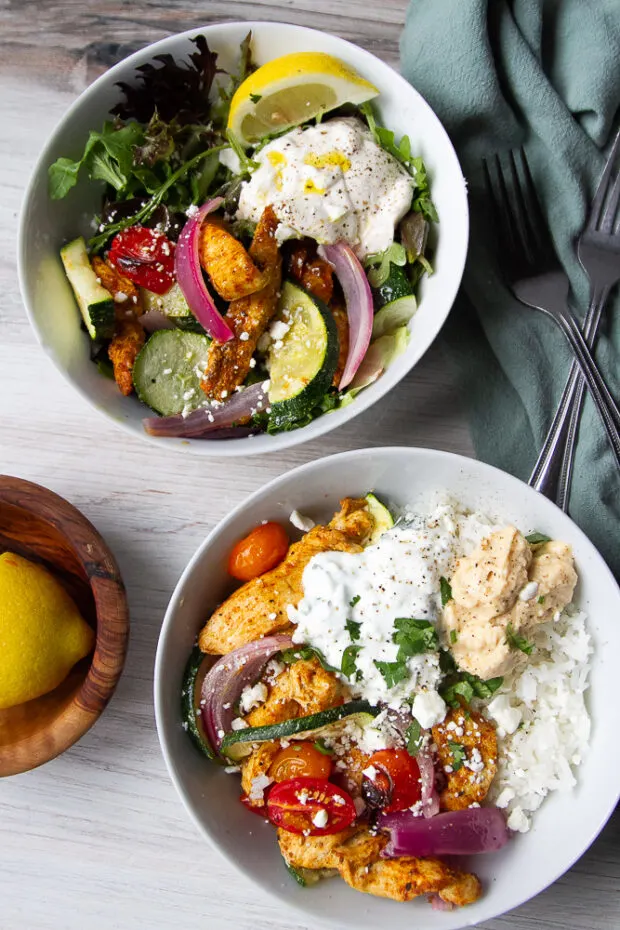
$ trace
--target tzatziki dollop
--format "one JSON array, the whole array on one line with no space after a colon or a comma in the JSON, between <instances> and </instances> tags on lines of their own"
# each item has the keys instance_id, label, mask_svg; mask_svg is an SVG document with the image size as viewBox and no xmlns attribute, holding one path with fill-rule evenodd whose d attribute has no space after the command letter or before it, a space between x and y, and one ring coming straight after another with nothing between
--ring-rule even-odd
<instances>
[{"instance_id":1,"label":"tzatziki dollop","mask_svg":"<svg viewBox=\"0 0 620 930\"><path fill-rule=\"evenodd\" d=\"M393 241L396 224L404 217L411 205L414 180L398 161L376 143L367 127L356 117L330 120L304 129L297 128L268 143L252 158L260 165L241 189L237 218L258 222L266 206L271 205L280 222L276 235L278 241L308 236L323 244L346 240L360 258L385 251Z\"/></svg>"},{"instance_id":2,"label":"tzatziki dollop","mask_svg":"<svg viewBox=\"0 0 620 930\"><path fill-rule=\"evenodd\" d=\"M450 574L455 562L454 543L455 526L448 508L439 508L432 516L425 518L415 516L385 533L376 544L359 553L326 552L315 555L303 571L303 597L297 607L288 607L289 617L296 626L293 642L309 644L321 651L329 665L341 670L344 650L355 645L355 674L344 677L353 695L397 709L416 695L429 695L420 705L423 726L428 726L445 715L445 706L435 693L441 675L437 648L406 659L406 677L391 685L377 663L396 663L399 645L393 641L397 619L409 618L437 623L441 610L440 578Z\"/></svg>"}]
</instances>

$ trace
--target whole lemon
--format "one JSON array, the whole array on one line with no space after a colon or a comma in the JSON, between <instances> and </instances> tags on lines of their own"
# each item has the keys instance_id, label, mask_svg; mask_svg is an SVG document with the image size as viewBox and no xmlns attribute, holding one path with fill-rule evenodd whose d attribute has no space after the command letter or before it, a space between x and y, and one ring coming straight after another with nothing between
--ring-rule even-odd
<instances>
[{"instance_id":1,"label":"whole lemon","mask_svg":"<svg viewBox=\"0 0 620 930\"><path fill-rule=\"evenodd\" d=\"M56 579L42 566L9 552L4 552L0 557L0 709L11 707L36 698L54 689L64 680L75 663L87 655L94 648L95 634L82 617L73 601Z\"/></svg>"}]
</instances>

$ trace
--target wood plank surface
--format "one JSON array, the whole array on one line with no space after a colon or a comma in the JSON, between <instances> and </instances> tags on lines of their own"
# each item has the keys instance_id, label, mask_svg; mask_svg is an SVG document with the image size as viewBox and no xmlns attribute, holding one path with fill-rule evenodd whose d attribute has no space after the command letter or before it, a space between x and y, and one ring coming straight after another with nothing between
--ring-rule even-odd
<instances>
[{"instance_id":1,"label":"wood plank surface","mask_svg":"<svg viewBox=\"0 0 620 930\"><path fill-rule=\"evenodd\" d=\"M117 430L84 402L45 358L29 326L18 290L15 255L17 220L29 172L48 135L75 96L102 71L132 51L167 34L211 22L238 19L280 20L322 28L358 43L395 66L406 0L317 0L275 0L260 2L186 0L166 4L158 0L0 0L0 401L0 471L42 483L77 505L107 540L119 563L128 590L132 621L131 640L126 670L112 702L96 726L70 751L37 771L0 781L0 930L151 930L237 927L241 930L302 929L299 918L240 877L221 857L202 842L184 811L165 770L154 725L152 693L154 653L165 606L183 568L210 528L249 493L292 467L330 453L369 446L417 445L473 454L454 383L440 348L434 347L389 398L336 433L282 454L245 461L204 460L157 450ZM620 926L620 819L617 814L591 849L567 875L531 903L484 926L486 930L614 930Z\"/></svg>"}]
</instances>

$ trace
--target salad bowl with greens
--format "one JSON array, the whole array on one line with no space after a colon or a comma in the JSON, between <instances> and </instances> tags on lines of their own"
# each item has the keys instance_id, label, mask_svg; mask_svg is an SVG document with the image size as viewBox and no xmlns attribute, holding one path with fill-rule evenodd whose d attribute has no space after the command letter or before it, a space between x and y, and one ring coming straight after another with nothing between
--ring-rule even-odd
<instances>
[{"instance_id":1,"label":"salad bowl with greens","mask_svg":"<svg viewBox=\"0 0 620 930\"><path fill-rule=\"evenodd\" d=\"M238 455L279 450L332 430L379 400L415 365L440 330L459 286L467 248L468 218L465 187L456 156L441 124L417 92L374 56L331 35L284 24L245 23L208 26L149 46L107 72L77 99L43 151L26 196L20 231L19 264L23 297L38 337L60 370L89 401L122 426L156 443L198 454Z\"/></svg>"}]
</instances>

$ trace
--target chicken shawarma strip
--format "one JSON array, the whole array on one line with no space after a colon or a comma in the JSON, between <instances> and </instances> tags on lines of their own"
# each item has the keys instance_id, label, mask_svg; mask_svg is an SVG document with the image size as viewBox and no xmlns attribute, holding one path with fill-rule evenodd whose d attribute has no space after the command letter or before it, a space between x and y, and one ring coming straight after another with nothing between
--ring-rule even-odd
<instances>
[{"instance_id":1,"label":"chicken shawarma strip","mask_svg":"<svg viewBox=\"0 0 620 930\"><path fill-rule=\"evenodd\" d=\"M329 551L360 552L373 527L373 517L368 513L366 500L348 498L341 501L341 509L328 525L317 525L291 546L284 561L274 569L240 587L212 614L199 636L199 646L203 652L214 654L226 654L241 646L271 634L291 629L287 611L287 605L297 606L303 595L302 575L305 568L312 557L320 552Z\"/></svg>"},{"instance_id":2,"label":"chicken shawarma strip","mask_svg":"<svg viewBox=\"0 0 620 930\"><path fill-rule=\"evenodd\" d=\"M315 714L340 704L349 692L345 685L332 673L324 669L316 658L306 660L302 658L284 669L270 687L267 699L244 718L249 726L254 727L274 724L282 721Z\"/></svg>"},{"instance_id":3,"label":"chicken shawarma strip","mask_svg":"<svg viewBox=\"0 0 620 930\"><path fill-rule=\"evenodd\" d=\"M261 290L231 302L225 318L234 335L234 339L222 344L213 341L209 348L207 367L200 386L209 399L220 401L229 396L236 387L243 383L250 369L250 363L259 339L276 311L281 281L281 270L282 262L275 236L278 221L272 209L269 205L264 211L257 226L249 254L265 273L267 282Z\"/></svg>"},{"instance_id":4,"label":"chicken shawarma strip","mask_svg":"<svg viewBox=\"0 0 620 930\"><path fill-rule=\"evenodd\" d=\"M443 722L432 727L433 741L437 747L439 762L446 780L444 789L440 793L440 803L443 810L455 811L470 807L474 803L480 804L486 796L497 770L497 738L494 726L479 713L460 709L449 711Z\"/></svg>"},{"instance_id":5,"label":"chicken shawarma strip","mask_svg":"<svg viewBox=\"0 0 620 930\"><path fill-rule=\"evenodd\" d=\"M221 218L210 216L203 221L200 234L199 252L201 265L208 274L214 288L223 299L231 301L245 297L262 289L268 282L270 269L260 270L246 250L242 243L227 230Z\"/></svg>"},{"instance_id":6,"label":"chicken shawarma strip","mask_svg":"<svg viewBox=\"0 0 620 930\"><path fill-rule=\"evenodd\" d=\"M135 318L130 317L117 322L114 336L108 348L108 355L113 365L114 377L119 389L124 396L129 396L133 391L133 384L132 371L136 359L145 342L145 334L142 326Z\"/></svg>"},{"instance_id":7,"label":"chicken shawarma strip","mask_svg":"<svg viewBox=\"0 0 620 930\"><path fill-rule=\"evenodd\" d=\"M94 272L101 283L112 295L115 301L117 314L128 313L139 315L143 312L142 302L139 290L135 283L108 264L98 256L93 256L91 262Z\"/></svg>"},{"instance_id":8,"label":"chicken shawarma strip","mask_svg":"<svg viewBox=\"0 0 620 930\"><path fill-rule=\"evenodd\" d=\"M476 876L456 869L435 858L402 857L394 859L381 859L381 853L387 842L387 835L380 833L372 834L366 826L359 826L336 834L320 837L297 835L279 828L278 840L283 857L293 868L322 869L336 869L347 884L359 891L399 901L407 901L419 896L438 894L444 901L461 906L472 903L480 897L481 885Z\"/></svg>"},{"instance_id":9,"label":"chicken shawarma strip","mask_svg":"<svg viewBox=\"0 0 620 930\"><path fill-rule=\"evenodd\" d=\"M333 270L330 264L316 255L316 250L314 244L301 243L293 249L290 257L289 266L290 272L300 282L301 286L328 305L333 295Z\"/></svg>"}]
</instances>

